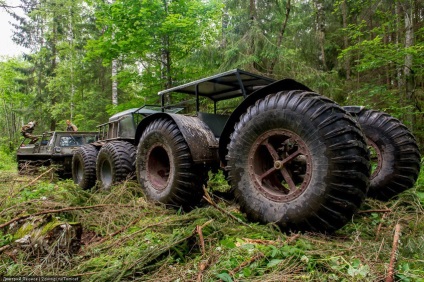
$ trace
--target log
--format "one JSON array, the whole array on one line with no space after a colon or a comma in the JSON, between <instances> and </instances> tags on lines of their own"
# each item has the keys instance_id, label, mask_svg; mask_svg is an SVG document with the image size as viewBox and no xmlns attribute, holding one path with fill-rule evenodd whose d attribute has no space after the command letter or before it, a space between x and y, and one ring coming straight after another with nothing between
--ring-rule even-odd
<instances>
[{"instance_id":1,"label":"log","mask_svg":"<svg viewBox=\"0 0 424 282\"><path fill-rule=\"evenodd\" d=\"M12 233L14 241L11 247L22 250L32 256L49 256L54 257L58 254L72 255L78 252L81 246L82 227L80 223L70 222L66 222L58 219L49 214L47 215L31 217L17 223L18 224L8 231Z\"/></svg>"}]
</instances>

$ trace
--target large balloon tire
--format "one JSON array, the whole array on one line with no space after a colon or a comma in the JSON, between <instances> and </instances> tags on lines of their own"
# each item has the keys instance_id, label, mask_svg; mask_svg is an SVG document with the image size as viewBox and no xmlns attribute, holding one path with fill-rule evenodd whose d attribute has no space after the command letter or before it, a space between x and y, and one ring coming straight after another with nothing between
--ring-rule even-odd
<instances>
[{"instance_id":1,"label":"large balloon tire","mask_svg":"<svg viewBox=\"0 0 424 282\"><path fill-rule=\"evenodd\" d=\"M228 166L229 180L241 209L250 220L265 223L276 223L283 231L326 231L331 232L344 226L352 217L364 200L367 192L370 171L368 151L364 136L355 120L340 107L330 100L315 93L300 91L284 92L269 95L249 108L236 125L228 147Z\"/></svg>"},{"instance_id":2,"label":"large balloon tire","mask_svg":"<svg viewBox=\"0 0 424 282\"><path fill-rule=\"evenodd\" d=\"M368 145L375 151L376 164L371 176L368 196L383 201L387 201L402 192L413 187L419 175L421 160L419 149L416 141L413 135L406 126L397 119L386 113L378 111L362 108L359 112L354 113L366 137Z\"/></svg>"},{"instance_id":3,"label":"large balloon tire","mask_svg":"<svg viewBox=\"0 0 424 282\"><path fill-rule=\"evenodd\" d=\"M173 120L165 118L161 118L151 122L146 128L141 137L137 149L136 168L138 180L147 197L151 200L175 207L181 207L185 209L190 209L198 205L203 196L204 170L193 162L189 147L178 127Z\"/></svg>"},{"instance_id":4,"label":"large balloon tire","mask_svg":"<svg viewBox=\"0 0 424 282\"><path fill-rule=\"evenodd\" d=\"M113 185L131 178L132 175L135 171L135 165L136 149L131 143L124 141L113 141L108 143L101 148L97 157L96 168L96 174L100 190L110 190Z\"/></svg>"},{"instance_id":5,"label":"large balloon tire","mask_svg":"<svg viewBox=\"0 0 424 282\"><path fill-rule=\"evenodd\" d=\"M75 152L72 159L72 176L74 183L78 185L85 190L90 189L95 186L96 180L96 161L98 153L98 149L92 145L85 145L78 148Z\"/></svg>"}]
</instances>

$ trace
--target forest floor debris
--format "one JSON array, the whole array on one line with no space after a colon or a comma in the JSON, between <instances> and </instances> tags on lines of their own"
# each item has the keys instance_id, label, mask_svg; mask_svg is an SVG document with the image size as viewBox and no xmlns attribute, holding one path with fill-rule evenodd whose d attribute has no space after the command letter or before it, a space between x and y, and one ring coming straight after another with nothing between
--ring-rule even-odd
<instances>
[{"instance_id":1,"label":"forest floor debris","mask_svg":"<svg viewBox=\"0 0 424 282\"><path fill-rule=\"evenodd\" d=\"M84 281L308 281L424 281L424 191L422 177L417 183L415 188L386 203L369 199L348 225L333 234L321 234L307 233L285 234L272 224L264 225L248 222L235 203L215 197L208 186L203 205L190 212L168 209L162 205L148 202L136 182L128 181L114 187L110 192L81 190L69 180L53 179L46 174L35 181L31 177L2 172L0 176L0 275L11 276L33 275L38 276L79 276ZM35 216L53 216L62 222L79 222L82 227L79 251L75 254L57 256L56 260L15 248L13 244L16 239L9 231L10 225Z\"/></svg>"}]
</instances>

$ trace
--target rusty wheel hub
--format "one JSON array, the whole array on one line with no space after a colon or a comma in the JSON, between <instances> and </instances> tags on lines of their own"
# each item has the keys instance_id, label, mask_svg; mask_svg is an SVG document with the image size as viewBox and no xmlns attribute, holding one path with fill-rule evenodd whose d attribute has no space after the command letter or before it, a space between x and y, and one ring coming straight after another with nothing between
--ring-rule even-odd
<instances>
[{"instance_id":1,"label":"rusty wheel hub","mask_svg":"<svg viewBox=\"0 0 424 282\"><path fill-rule=\"evenodd\" d=\"M309 150L304 141L296 134L288 130L275 129L266 132L259 136L253 145L249 153L249 175L256 189L267 198L274 201L284 202L289 201L297 197L303 193L310 183L312 172L312 164Z\"/></svg>"},{"instance_id":2,"label":"rusty wheel hub","mask_svg":"<svg viewBox=\"0 0 424 282\"><path fill-rule=\"evenodd\" d=\"M149 181L152 185L154 189L161 191L165 189L168 183L171 167L169 156L167 150L160 144L156 144L150 148L148 152L146 161L147 167L147 177Z\"/></svg>"}]
</instances>

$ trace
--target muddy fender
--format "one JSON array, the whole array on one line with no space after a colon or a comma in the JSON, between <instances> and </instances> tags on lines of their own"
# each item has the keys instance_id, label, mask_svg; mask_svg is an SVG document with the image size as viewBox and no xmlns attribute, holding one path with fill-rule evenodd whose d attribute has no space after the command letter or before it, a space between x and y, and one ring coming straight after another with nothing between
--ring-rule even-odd
<instances>
[{"instance_id":1,"label":"muddy fender","mask_svg":"<svg viewBox=\"0 0 424 282\"><path fill-rule=\"evenodd\" d=\"M207 125L197 117L186 116L178 114L158 113L149 116L142 121L137 128L136 138L137 145L147 125L153 121L162 118L169 118L173 120L187 143L194 163L198 164L202 163L207 164L218 162L218 142L213 133Z\"/></svg>"}]
</instances>

